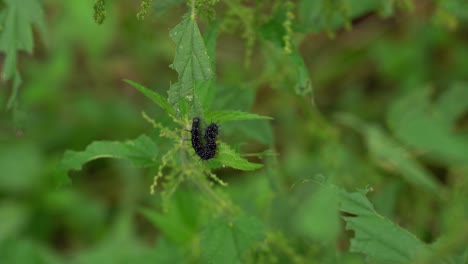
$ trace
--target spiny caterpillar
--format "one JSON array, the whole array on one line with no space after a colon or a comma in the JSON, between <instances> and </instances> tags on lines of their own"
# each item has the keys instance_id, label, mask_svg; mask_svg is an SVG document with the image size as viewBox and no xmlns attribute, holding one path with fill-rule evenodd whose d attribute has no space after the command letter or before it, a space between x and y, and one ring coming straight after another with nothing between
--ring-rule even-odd
<instances>
[{"instance_id":1,"label":"spiny caterpillar","mask_svg":"<svg viewBox=\"0 0 468 264\"><path fill-rule=\"evenodd\" d=\"M194 117L192 122L191 137L192 147L194 148L195 152L202 160L206 160L210 159L214 157L216 153L216 138L218 134L218 126L214 123L210 124L205 130L204 139L203 143L201 137L200 124L200 120L198 117Z\"/></svg>"}]
</instances>

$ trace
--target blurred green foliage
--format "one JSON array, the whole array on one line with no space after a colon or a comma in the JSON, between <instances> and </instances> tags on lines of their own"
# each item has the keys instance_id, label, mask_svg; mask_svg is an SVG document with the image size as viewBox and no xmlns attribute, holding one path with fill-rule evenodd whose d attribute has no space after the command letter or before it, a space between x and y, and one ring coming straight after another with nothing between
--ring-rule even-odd
<instances>
[{"instance_id":1,"label":"blurred green foliage","mask_svg":"<svg viewBox=\"0 0 468 264\"><path fill-rule=\"evenodd\" d=\"M468 39L468 4L463 0L413 1L409 0L353 1L318 0L285 1L197 0L188 2L177 0L129 1L2 0L0 6L0 59L1 63L0 116L0 263L466 263L468 259ZM199 161L189 144L191 117L200 116L205 123L219 122L218 153L212 161Z\"/></svg>"}]
</instances>

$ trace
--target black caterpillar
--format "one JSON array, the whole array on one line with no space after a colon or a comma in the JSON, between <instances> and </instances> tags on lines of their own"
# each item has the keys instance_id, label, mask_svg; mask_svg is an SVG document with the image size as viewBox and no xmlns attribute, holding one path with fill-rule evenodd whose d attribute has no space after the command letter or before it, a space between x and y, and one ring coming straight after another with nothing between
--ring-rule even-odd
<instances>
[{"instance_id":1,"label":"black caterpillar","mask_svg":"<svg viewBox=\"0 0 468 264\"><path fill-rule=\"evenodd\" d=\"M214 123L210 124L205 130L205 133L203 137L204 141L203 143L201 137L200 123L200 119L196 117L193 120L191 132L191 137L192 147L194 148L195 152L202 160L206 160L210 159L214 157L216 153L216 138L218 134L218 126Z\"/></svg>"}]
</instances>

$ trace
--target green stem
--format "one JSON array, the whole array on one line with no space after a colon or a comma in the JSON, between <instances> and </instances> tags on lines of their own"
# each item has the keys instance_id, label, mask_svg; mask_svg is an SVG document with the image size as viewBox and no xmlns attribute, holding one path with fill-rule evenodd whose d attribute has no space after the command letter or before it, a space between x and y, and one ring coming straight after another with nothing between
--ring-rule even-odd
<instances>
[{"instance_id":1,"label":"green stem","mask_svg":"<svg viewBox=\"0 0 468 264\"><path fill-rule=\"evenodd\" d=\"M195 0L191 0L191 19L194 20L195 20Z\"/></svg>"}]
</instances>

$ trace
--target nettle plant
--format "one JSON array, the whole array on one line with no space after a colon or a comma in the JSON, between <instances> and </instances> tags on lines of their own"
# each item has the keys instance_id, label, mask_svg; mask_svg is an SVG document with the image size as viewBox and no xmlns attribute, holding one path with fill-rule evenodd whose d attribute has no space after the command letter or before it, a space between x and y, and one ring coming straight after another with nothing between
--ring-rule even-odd
<instances>
[{"instance_id":1,"label":"nettle plant","mask_svg":"<svg viewBox=\"0 0 468 264\"><path fill-rule=\"evenodd\" d=\"M291 91L301 96L311 96L312 83L304 62L293 40L293 32L304 33L323 30L333 37L333 28L344 26L350 28L349 19L359 14L376 10L383 15L391 15L396 5L411 10L411 1L361 1L347 1L341 0L299 1L252 1L247 4L240 0L220 1L225 5L224 13L216 13L214 8L218 0L191 0L181 22L171 30L169 34L175 45L175 57L171 66L178 74L178 80L169 86L167 97L160 94L132 80L124 80L165 111L172 123L164 124L143 112L143 118L153 126L154 130L133 140L121 142L97 141L92 143L83 151L67 151L61 163L60 178L62 182L68 181L67 173L72 170L80 170L85 163L101 158L125 159L137 167L155 168L155 175L149 193L161 195L164 214L145 209L143 213L167 236L178 242L186 258L199 263L285 263L309 263L310 257L320 255L317 250L326 254L334 245L337 234L340 230L340 214L347 228L355 233L350 242L349 251L364 254L367 259L381 263L425 263L438 260L433 257L437 250L444 250L423 242L409 232L378 213L366 196L367 189L350 193L322 179L311 180L314 195L305 201L295 201L311 204L311 208L317 208L316 216L300 212L294 213L294 224L297 228L322 239L320 249L297 248L287 234L289 230L252 215L236 205L226 193L227 183L218 178L214 170L229 168L244 171L261 170L265 165L258 162L276 156L273 145L261 153L242 153L235 147L239 142L224 142L222 136L223 124L244 120L270 120L274 118L244 111L222 110L212 110L217 90L215 57L216 42L219 31L240 31L245 42L245 64L250 65L254 46L259 43L275 50L286 58L293 82ZM0 40L0 49L7 53L6 65L2 78L13 79L13 93L9 105L13 105L20 82L15 55L18 50L32 51L31 24L42 22L42 17L34 16L31 20L25 12L13 13L22 8L17 2L38 3L34 0L5 0L7 8L0 17L4 23L5 32L13 32L14 19L25 22L26 27L22 29L29 33L6 37L4 32ZM216 140L216 152L213 158L202 160L196 155L191 143L191 132L194 118L199 118L202 132L211 121L220 126L220 135ZM188 209L178 217L196 217L198 211L205 211L200 224L202 230L180 227L180 219L174 221L174 193L185 186L195 187L196 192L204 195L204 201L197 204L189 199L178 198L198 208ZM106 5L105 0L95 0L94 18L97 23L105 23ZM280 203L287 199L284 192L277 190L269 199L268 207L273 210L276 202ZM141 5L142 9L136 16L141 20L148 16L152 1L146 0ZM320 258L327 262L340 262L340 254L332 253L329 258ZM184 1L157 1L153 4L179 5ZM431 181L425 185L436 193L442 189ZM202 18L208 25L204 33L200 32L198 22ZM298 13L302 18L302 23L294 23ZM256 156L256 162L248 161L247 156ZM20 40L16 42L6 41L8 37ZM266 171L273 169L271 164L266 164ZM369 128L371 136L379 133ZM273 57L265 63L275 63ZM401 156L399 152L386 154Z\"/></svg>"},{"instance_id":2,"label":"nettle plant","mask_svg":"<svg viewBox=\"0 0 468 264\"><path fill-rule=\"evenodd\" d=\"M260 170L264 164L251 162L245 157L255 156L261 160L276 155L273 146L261 153L242 154L221 138L216 139L217 148L214 157L207 160L201 160L192 146L194 118L199 122L201 132L213 121L222 128L224 123L245 120L274 119L270 117L247 112L230 110L216 111L211 109L216 96L215 42L220 31L229 31L233 28L240 29L246 46L245 65L250 65L255 43L261 42L271 46L286 57L292 70L294 93L303 96L311 96L312 83L304 62L293 42L293 32L311 30L302 24L292 25L298 10L318 10L311 15L302 15L306 21L333 36L333 28L343 25L350 29L349 18L373 8L385 15L391 14L395 4L408 9L412 8L411 1L383 1L379 4L370 4L352 15L347 1L302 1L298 7L294 1L256 1L250 5L244 5L242 1L224 1L227 10L222 14L215 14L214 7L218 0L190 0L188 4L188 11L183 17L181 22L171 30L169 34L175 45L175 57L171 66L178 74L177 82L171 84L166 97L132 80L124 80L163 109L173 122L173 125L158 123L144 112L142 117L153 126L155 132L126 142L94 142L81 152L67 151L62 162L62 171L76 170L89 161L104 157L126 159L136 166L157 168L150 190L151 194L161 194L164 215L145 208L142 212L168 236L177 241L186 235L170 225L172 197L186 183L205 196L203 204L208 215L200 230L191 231L197 235L184 239L185 257L195 262L212 263L280 263L285 260L295 263L307 263L313 252L298 250L287 236L287 230L283 230L244 211L233 203L225 191L228 185L214 173L214 169L230 168L243 171ZM315 194L304 202L317 209L321 217L299 212L294 215L297 228L322 239L321 244L332 246L340 228L339 211L347 229L355 232L350 242L349 251L363 253L368 260L387 263L425 263L429 261L446 261L434 259L432 248L410 233L379 214L366 196L368 189L355 192L348 192L321 179L312 180ZM96 0L95 5L95 21L103 24L105 17L105 0ZM152 4L151 0L142 2L137 18L143 20ZM199 30L198 19L206 19L208 26L203 36ZM439 193L440 189L432 180L422 179L432 191ZM284 198L284 193L278 192L272 200ZM265 14L264 6L272 7ZM335 256L333 261L340 261L340 256ZM168 1L178 5L181 1Z\"/></svg>"}]
</instances>

